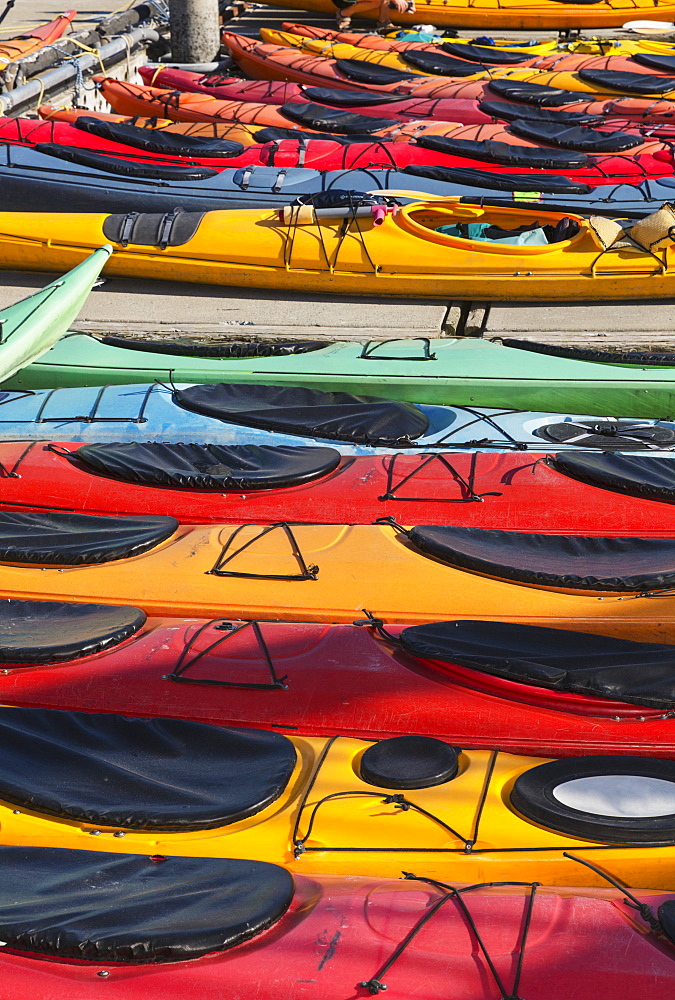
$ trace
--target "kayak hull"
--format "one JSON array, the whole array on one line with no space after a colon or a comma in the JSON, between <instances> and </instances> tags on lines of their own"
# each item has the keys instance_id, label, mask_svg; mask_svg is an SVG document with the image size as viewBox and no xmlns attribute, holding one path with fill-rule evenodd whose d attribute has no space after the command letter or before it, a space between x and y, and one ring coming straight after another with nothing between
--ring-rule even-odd
<instances>
[{"instance_id":1,"label":"kayak hull","mask_svg":"<svg viewBox=\"0 0 675 1000\"><path fill-rule=\"evenodd\" d=\"M0 964L3 980L14 995L29 993L37 1000L95 1000L108 994L111 978L119 1000L177 1000L217 1000L226 992L230 1000L247 1000L263 981L267 1000L342 1000L348 987L375 976L418 920L441 898L441 891L422 882L344 877L295 875L293 900L287 912L271 930L227 951L167 965L45 960L3 949ZM639 916L627 915L617 890L536 888L529 938L522 946L522 921L533 890L528 886L506 886L498 888L472 888L462 895L501 978L509 984L513 978L512 954L525 954L520 983L529 996L565 1000L572 996L611 1000L623 989L627 998L638 995L645 976L665 996L672 980L671 946L649 933ZM439 910L382 978L392 991L407 997L422 986L428 1000L445 1000L448 976L452 978L454 1000L494 1000L494 983L487 961L476 951L459 904L453 901ZM652 890L637 890L637 897L655 910L674 896ZM553 927L569 942L566 949L558 947ZM575 956L582 952L588 959L581 970Z\"/></svg>"},{"instance_id":2,"label":"kayak hull","mask_svg":"<svg viewBox=\"0 0 675 1000\"><path fill-rule=\"evenodd\" d=\"M355 738L383 738L414 733L442 738L455 745L489 750L496 746L515 754L567 757L582 754L625 754L672 758L675 754L673 723L661 710L578 696L557 697L544 689L530 688L528 701L508 690L488 689L485 676L468 678L457 665L418 659L370 629L352 625L266 622L259 629L277 676L286 678L284 687L274 687L260 639L250 626L231 636L203 620L149 618L139 632L112 649L59 664L31 667L3 662L0 690L3 703L18 706L182 719L218 725L251 726L308 736L324 736L336 731ZM189 655L182 671L178 666L187 649L204 655L193 664ZM394 625L388 631L396 637L401 629ZM345 697L345 692L359 692L359 697Z\"/></svg>"},{"instance_id":3,"label":"kayak hull","mask_svg":"<svg viewBox=\"0 0 675 1000\"><path fill-rule=\"evenodd\" d=\"M570 628L642 641L675 642L675 603L667 593L641 597L628 591L604 592L546 589L489 577L451 567L409 545L404 533L388 525L357 526L302 524L292 526L291 534L282 526L265 531L263 526L250 524L180 526L170 537L143 553L105 563L63 567L47 565L3 564L2 591L7 598L127 605L131 604L154 616L218 618L223 615L264 620L352 622L367 608L386 623L414 623L454 619L485 620ZM119 523L121 538L126 526Z\"/></svg>"},{"instance_id":4,"label":"kayak hull","mask_svg":"<svg viewBox=\"0 0 675 1000\"><path fill-rule=\"evenodd\" d=\"M0 510L43 509L70 510L103 515L170 515L186 524L239 522L243 512L256 523L318 520L327 524L371 524L381 517L393 516L408 523L430 523L556 534L619 534L646 537L675 537L675 505L611 492L569 477L546 464L546 454L529 453L516 455L503 453L441 454L435 457L404 455L343 458L335 470L301 486L241 492L153 486L108 477L77 458L80 445L66 442L34 442L27 450L25 442L0 443L0 465L17 473L3 484Z\"/></svg>"}]
</instances>

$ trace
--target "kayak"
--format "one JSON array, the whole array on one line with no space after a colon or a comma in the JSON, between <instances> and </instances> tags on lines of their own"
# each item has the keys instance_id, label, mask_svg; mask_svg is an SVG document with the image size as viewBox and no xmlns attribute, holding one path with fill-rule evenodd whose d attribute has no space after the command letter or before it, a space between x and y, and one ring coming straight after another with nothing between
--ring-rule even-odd
<instances>
[{"instance_id":1,"label":"kayak","mask_svg":"<svg viewBox=\"0 0 675 1000\"><path fill-rule=\"evenodd\" d=\"M424 865L425 876L452 882L535 881L553 885L605 885L605 873L621 883L669 890L670 864L675 852L671 821L675 763L654 757L601 755L548 759L484 750L467 750L428 736L402 736L376 741L343 737L301 737L257 729L229 729L169 718L142 719L117 715L6 707L1 709L2 754L0 818L6 847L62 848L151 857L235 858L279 864L293 874L311 875L331 869L332 874L393 878ZM591 864L579 864L569 853Z\"/></svg>"},{"instance_id":2,"label":"kayak","mask_svg":"<svg viewBox=\"0 0 675 1000\"><path fill-rule=\"evenodd\" d=\"M296 167L324 170L369 170L403 169L410 166L470 169L497 176L526 172L546 185L549 174L564 172L568 183L599 185L624 182L638 184L648 177L672 176L674 159L668 142L650 142L626 153L603 153L604 147L630 147L641 139L623 135L600 134L592 130L569 128L567 123L545 121L532 125L535 133L561 145L544 147L516 136L514 130L528 128L528 123L515 122L508 133L493 125L488 129L496 138L479 139L462 137L486 133L486 129L456 127L457 139L450 135L422 135L403 142L375 139L371 134L321 137L316 133L270 128L256 132L257 145L245 147L232 139L176 136L165 131L150 131L133 125L85 118L74 127L63 125L46 141L36 142L37 152L88 168L127 177L127 184L152 175L146 164L171 167L162 180L206 180L211 176L207 171L262 166L288 169ZM10 127L9 143L1 148L3 163L14 170L17 128ZM316 105L303 104L304 114L321 120L323 113ZM34 130L25 130L17 145L31 145L31 137L42 139ZM340 111L344 127L349 127L358 116ZM576 145L598 153L594 155L569 147ZM112 156L134 163L115 163ZM17 183L19 192L25 182L21 177ZM177 169L190 167L191 175ZM329 108L326 121L334 113Z\"/></svg>"},{"instance_id":3,"label":"kayak","mask_svg":"<svg viewBox=\"0 0 675 1000\"><path fill-rule=\"evenodd\" d=\"M340 524L369 524L389 515L413 523L430 522L484 528L562 534L577 532L600 535L611 531L646 537L673 537L675 525L675 457L659 452L656 456L575 451L564 454L492 454L488 453L343 457L335 448L251 445L224 446L158 442L125 442L90 444L54 441L0 443L1 466L15 473L3 486L1 510L53 509L101 515L160 515L168 513L182 523L237 522L243 511L257 523L274 523L281 519Z\"/></svg>"},{"instance_id":4,"label":"kayak","mask_svg":"<svg viewBox=\"0 0 675 1000\"><path fill-rule=\"evenodd\" d=\"M293 875L272 863L187 857L156 860L145 856L47 848L3 847L4 897L13 905L1 928L8 943L0 960L1 975L16 993L29 993L37 1000L89 1000L106 992L100 973L113 978L119 1000L212 997L225 993L234 1000L250 997L263 980L268 1000L343 1000L346 984L365 982L373 993L384 987L403 997L422 987L428 1000L444 1000L450 975L456 1000L491 1000L512 983L535 1000L565 1000L574 994L612 1000L619 982L628 996L637 996L645 975L664 996L672 980L674 895L654 890L566 889L529 884L443 886L425 878L423 864L405 880ZM479 931L482 950L476 948L468 922ZM567 948L558 947L558 934L564 934ZM185 897L189 895L192 918L186 914ZM578 964L579 953L588 957L581 969Z\"/></svg>"},{"instance_id":5,"label":"kayak","mask_svg":"<svg viewBox=\"0 0 675 1000\"><path fill-rule=\"evenodd\" d=\"M149 116L155 111L163 117L175 120L238 123L295 130L300 128L315 132L340 132L365 133L402 142L418 134L445 134L454 130L457 125L432 119L402 123L395 119L365 117L352 114L346 115L326 107L316 106L319 113L307 115L316 105L303 102L300 106L292 104L275 105L271 104L219 100L209 94L182 92L138 85L116 79L96 77L102 94L116 112L132 116L136 114Z\"/></svg>"},{"instance_id":6,"label":"kayak","mask_svg":"<svg viewBox=\"0 0 675 1000\"><path fill-rule=\"evenodd\" d=\"M257 383L320 390L311 403L315 414L324 401L321 391L336 391L446 405L446 411L435 414L434 425L444 433L458 422L456 414L448 405L534 411L546 409L563 413L616 413L626 417L665 417L675 412L675 356L633 352L618 356L607 352L552 348L543 353L524 341L502 343L476 338L417 338L384 342L287 342L263 344L227 341L205 346L68 335L41 358L7 381L5 389L39 389L144 383L157 379L173 383ZM536 415L523 413L518 424L508 424L520 442L536 443L537 437L526 429L537 427ZM313 415L298 432L309 436L320 421Z\"/></svg>"},{"instance_id":7,"label":"kayak","mask_svg":"<svg viewBox=\"0 0 675 1000\"><path fill-rule=\"evenodd\" d=\"M651 178L638 184L616 183L594 187L554 174L524 175L411 163L402 170L362 169L319 171L306 167L250 166L212 171L212 167L184 166L186 162L157 154L141 163L135 158L136 148L109 142L123 158L88 150L88 135L82 132L82 147L67 150L57 145L36 148L6 147L0 149L0 174L7 203L16 211L118 212L135 210L141 198L144 208L167 213L178 207L194 213L227 208L283 207L295 199L344 188L347 183L352 191L378 193L402 205L425 198L454 198L466 203L511 206L525 202L561 212L641 219L673 197L674 177ZM58 156L59 172L53 170ZM212 161L221 165L229 160Z\"/></svg>"},{"instance_id":8,"label":"kayak","mask_svg":"<svg viewBox=\"0 0 675 1000\"><path fill-rule=\"evenodd\" d=\"M581 110L569 111L538 107L519 101L499 101L497 93L485 100L408 98L366 90L352 91L269 80L245 80L213 74L208 75L166 67L162 68L140 67L140 73L146 83L180 90L207 94L227 100L255 101L274 105L311 103L378 118L383 117L404 121L431 118L468 125L527 119L591 126L606 132L629 128L642 135L659 139L673 139L672 126L663 125L661 119L667 120L666 107L675 115L675 105L669 101L659 102L663 112L651 123L645 109L654 102L639 101L637 110L634 99L623 98L592 102L581 102ZM13 124L22 119L8 119L0 125L3 140ZM23 123L34 128L37 123L26 118ZM120 120L130 123L131 119L119 116ZM626 117L622 117L624 102L626 106ZM496 82L497 87L509 81ZM575 101L581 95L571 94ZM58 141L47 138L39 141Z\"/></svg>"},{"instance_id":9,"label":"kayak","mask_svg":"<svg viewBox=\"0 0 675 1000\"><path fill-rule=\"evenodd\" d=\"M614 92L665 97L675 96L675 79L658 74L648 67L635 65L623 57L589 58L581 55L540 57L530 68L508 67L471 63L440 52L410 47L402 51L381 51L297 36L264 27L260 32L264 43L292 47L323 58L361 62L406 76L421 74L433 86L441 85L443 80L477 82L503 77L513 81L527 81L557 88L596 94L610 94ZM653 55L646 58L663 64L672 75L675 68L675 61L670 57Z\"/></svg>"},{"instance_id":10,"label":"kayak","mask_svg":"<svg viewBox=\"0 0 675 1000\"><path fill-rule=\"evenodd\" d=\"M20 301L0 311L0 381L4 381L35 361L65 334L83 306L112 250L108 244L96 250L84 261L63 277L39 289Z\"/></svg>"},{"instance_id":11,"label":"kayak","mask_svg":"<svg viewBox=\"0 0 675 1000\"><path fill-rule=\"evenodd\" d=\"M133 162L134 148L121 146L124 158L100 154L83 148L70 150L45 144L38 148L0 146L0 181L5 201L15 212L133 212L141 205L147 210L168 213L177 210L202 213L227 207L233 209L265 209L276 206L280 209L295 199L343 189L345 184L362 191L405 190L407 194L396 194L396 202L408 203L431 196L438 197L471 193L471 188L392 170L353 170L347 178L344 170L318 171L306 168L265 167L260 165L215 171L203 166L185 166L165 156L162 162ZM550 186L566 191L589 190L584 186L563 180ZM642 215L647 201L644 195L636 199ZM478 199L490 189L475 188ZM666 184L655 189L668 195L670 191ZM613 215L622 202L612 203ZM585 203L578 202L583 212Z\"/></svg>"},{"instance_id":12,"label":"kayak","mask_svg":"<svg viewBox=\"0 0 675 1000\"><path fill-rule=\"evenodd\" d=\"M504 28L513 30L526 29L559 31L568 28L583 28L588 29L620 26L644 12L648 19L669 22L675 20L675 7L667 3L642 0L602 0L589 8L572 3L552 3L545 0L502 0L498 8L485 2L480 4L466 0L418 0L415 11L407 12L389 11L392 21L398 24L426 24L464 28ZM302 10L334 14L335 8L330 0L302 0ZM275 0L274 6L296 10L298 6L295 0Z\"/></svg>"},{"instance_id":13,"label":"kayak","mask_svg":"<svg viewBox=\"0 0 675 1000\"><path fill-rule=\"evenodd\" d=\"M519 41L511 39L473 39L457 38L439 35L422 43L425 47L441 46L442 50L456 57L474 62L501 65L521 65L524 60L534 57L575 53L602 56L617 54L626 55L643 52L653 52L669 55L673 54L673 44L643 37L634 39L597 37ZM293 22L283 22L282 31L314 39L321 39L361 46L366 48L400 50L420 41L414 36L421 33L398 31L385 35L372 31L342 31Z\"/></svg>"},{"instance_id":14,"label":"kayak","mask_svg":"<svg viewBox=\"0 0 675 1000\"><path fill-rule=\"evenodd\" d=\"M611 638L583 632L480 621L382 628L364 618L361 625L148 618L136 608L5 599L0 606L8 637L2 646L0 685L4 705L179 718L216 725L253 726L313 737L335 732L357 738L385 738L413 733L441 737L454 745L535 755L624 754L670 758L674 755L672 645Z\"/></svg>"},{"instance_id":15,"label":"kayak","mask_svg":"<svg viewBox=\"0 0 675 1000\"><path fill-rule=\"evenodd\" d=\"M175 617L237 617L289 621L351 622L367 608L385 623L419 623L453 618L570 627L641 641L674 641L675 619L672 591L675 569L672 539L635 536L554 535L426 524L407 529L394 522L357 526L292 523L182 526L169 516L104 517L70 512L0 511L0 559L3 563L2 590L5 597L140 606L147 614Z\"/></svg>"},{"instance_id":16,"label":"kayak","mask_svg":"<svg viewBox=\"0 0 675 1000\"><path fill-rule=\"evenodd\" d=\"M307 85L394 95L399 99L406 98L488 100L508 87L513 92L523 94L542 93L552 106L581 105L576 109L601 112L601 107L616 115L654 120L664 115L673 118L675 102L663 99L663 95L642 96L633 89L631 96L606 86L605 93L598 93L601 87L589 88L595 91L585 96L578 88L561 90L560 86L551 86L552 74L531 74L531 79L518 79L513 74L466 80L421 75L357 58L329 58L291 47L257 42L244 36L224 32L224 42L237 64L251 76L272 80L285 80ZM616 111L612 111L610 105L613 98ZM640 82L632 81L634 89Z\"/></svg>"},{"instance_id":17,"label":"kayak","mask_svg":"<svg viewBox=\"0 0 675 1000\"><path fill-rule=\"evenodd\" d=\"M669 206L625 229L613 220L562 215L529 207L482 207L449 202L416 202L398 209L369 198L357 202L349 192L335 192L317 209L310 205L263 211L252 210L128 215L21 213L0 213L0 253L4 268L58 270L75 265L105 240L116 248L105 269L108 275L352 295L382 295L483 300L488 282L491 301L597 301L670 298L675 294L675 281L668 269L674 217ZM519 239L523 232L532 233L530 246ZM446 137L426 137L426 141L449 141ZM470 237L487 233L490 241ZM651 252L640 240L659 250Z\"/></svg>"},{"instance_id":18,"label":"kayak","mask_svg":"<svg viewBox=\"0 0 675 1000\"><path fill-rule=\"evenodd\" d=\"M76 442L161 441L203 441L225 445L253 444L275 446L322 445L348 455L487 449L541 452L583 448L618 450L668 451L672 446L675 423L649 420L633 420L468 406L413 405L380 398L289 387L268 389L262 385L166 385L158 381L152 383L1 392L0 440L30 440L44 438L46 432L57 429ZM288 342L280 346L282 351L302 351L308 344ZM250 345L234 343L232 353L250 352Z\"/></svg>"},{"instance_id":19,"label":"kayak","mask_svg":"<svg viewBox=\"0 0 675 1000\"><path fill-rule=\"evenodd\" d=\"M60 14L53 20L39 27L25 29L25 31L11 38L0 42L0 68L4 68L15 61L31 54L61 38L68 30L77 14L77 10L69 10Z\"/></svg>"}]
</instances>

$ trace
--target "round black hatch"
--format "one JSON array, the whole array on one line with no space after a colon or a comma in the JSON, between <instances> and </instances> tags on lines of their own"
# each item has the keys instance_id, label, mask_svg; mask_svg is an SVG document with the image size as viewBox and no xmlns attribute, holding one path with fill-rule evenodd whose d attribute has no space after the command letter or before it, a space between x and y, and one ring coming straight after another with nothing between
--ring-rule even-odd
<instances>
[{"instance_id":1,"label":"round black hatch","mask_svg":"<svg viewBox=\"0 0 675 1000\"><path fill-rule=\"evenodd\" d=\"M378 787L401 789L410 789L432 787L452 780L458 773L458 751L453 747L437 739L425 736L407 735L379 741L368 748L361 757L360 775L363 780Z\"/></svg>"}]
</instances>

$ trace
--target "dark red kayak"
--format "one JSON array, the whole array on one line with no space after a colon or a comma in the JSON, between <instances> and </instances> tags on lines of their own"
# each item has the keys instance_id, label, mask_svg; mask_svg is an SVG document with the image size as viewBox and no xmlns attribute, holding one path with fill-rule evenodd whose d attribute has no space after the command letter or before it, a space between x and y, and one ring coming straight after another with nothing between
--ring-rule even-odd
<instances>
[{"instance_id":1,"label":"dark red kayak","mask_svg":"<svg viewBox=\"0 0 675 1000\"><path fill-rule=\"evenodd\" d=\"M484 1000L520 996L533 1000L633 1000L641 995L646 982L657 998L671 996L675 953L675 894L609 885L599 889L548 888L533 882L449 886L424 877L424 855L406 879L294 875L271 863L232 859L150 856L38 847L1 847L0 927L3 939L0 969L7 996L37 1000L99 1000L113 994L116 1000L269 1000L360 1000L384 991L398 999L448 1000L448 983L452 982L452 1000ZM583 871L581 862L569 861L570 868Z\"/></svg>"},{"instance_id":2,"label":"dark red kayak","mask_svg":"<svg viewBox=\"0 0 675 1000\"><path fill-rule=\"evenodd\" d=\"M674 645L635 642L587 633L494 622L452 621L385 630L365 614L353 625L148 618L136 608L54 602L4 600L0 605L0 698L4 704L184 719L220 725L252 726L309 736L335 734L371 739L412 733L438 736L458 746L549 756L616 753L668 757L675 755L675 681L672 669Z\"/></svg>"},{"instance_id":3,"label":"dark red kayak","mask_svg":"<svg viewBox=\"0 0 675 1000\"><path fill-rule=\"evenodd\" d=\"M343 457L333 448L232 446L156 443L86 444L82 443L0 442L0 464L13 475L3 478L0 509L48 508L104 515L172 515L182 523L237 522L273 523L282 520L342 524L369 524L385 516L406 524L432 523L569 535L675 536L675 457L563 451L555 455L487 452Z\"/></svg>"}]
</instances>

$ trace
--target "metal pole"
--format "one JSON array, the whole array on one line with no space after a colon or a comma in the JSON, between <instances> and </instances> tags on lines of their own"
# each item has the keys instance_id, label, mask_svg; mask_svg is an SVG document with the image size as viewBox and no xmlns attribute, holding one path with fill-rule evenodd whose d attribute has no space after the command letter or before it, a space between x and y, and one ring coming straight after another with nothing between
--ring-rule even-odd
<instances>
[{"instance_id":1,"label":"metal pole","mask_svg":"<svg viewBox=\"0 0 675 1000\"><path fill-rule=\"evenodd\" d=\"M218 0L169 0L171 35L171 57L174 62L192 63L209 62L217 59L220 46Z\"/></svg>"}]
</instances>

